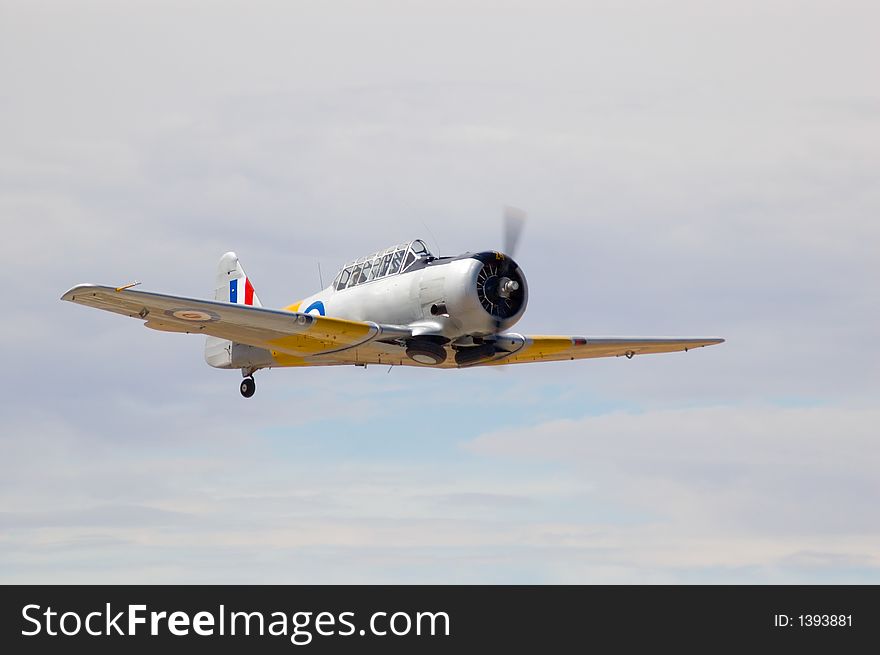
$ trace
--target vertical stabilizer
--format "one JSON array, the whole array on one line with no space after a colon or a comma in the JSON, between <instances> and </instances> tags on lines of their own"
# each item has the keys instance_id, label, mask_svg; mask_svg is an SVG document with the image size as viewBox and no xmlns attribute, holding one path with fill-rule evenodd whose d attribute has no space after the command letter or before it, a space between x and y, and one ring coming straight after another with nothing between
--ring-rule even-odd
<instances>
[{"instance_id":1,"label":"vertical stabilizer","mask_svg":"<svg viewBox=\"0 0 880 655\"><path fill-rule=\"evenodd\" d=\"M243 269L235 252L227 252L221 257L218 267L215 282L215 300L237 304L251 305L258 307L262 306L251 282Z\"/></svg>"},{"instance_id":2,"label":"vertical stabilizer","mask_svg":"<svg viewBox=\"0 0 880 655\"><path fill-rule=\"evenodd\" d=\"M262 306L251 281L247 276L235 252L227 252L221 257L216 274L214 300L257 307ZM205 360L209 365L219 368L260 368L271 364L271 355L267 351L216 337L207 336L205 347Z\"/></svg>"}]
</instances>

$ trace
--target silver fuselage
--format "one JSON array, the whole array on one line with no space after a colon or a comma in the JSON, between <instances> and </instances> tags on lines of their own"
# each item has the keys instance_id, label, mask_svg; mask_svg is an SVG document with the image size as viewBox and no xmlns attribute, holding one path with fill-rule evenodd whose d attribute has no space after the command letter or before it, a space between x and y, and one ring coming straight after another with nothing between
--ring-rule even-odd
<instances>
[{"instance_id":1,"label":"silver fuselage","mask_svg":"<svg viewBox=\"0 0 880 655\"><path fill-rule=\"evenodd\" d=\"M287 308L296 311L319 314L356 321L370 321L378 323L413 327L413 337L425 334L439 335L453 340L461 337L487 335L508 329L518 321L524 312L526 303L512 316L500 320L492 316L481 304L477 294L477 278L484 263L478 257L504 259L500 253L482 253L451 258L436 259L417 269L363 283L357 286L337 291L333 285Z\"/></svg>"}]
</instances>

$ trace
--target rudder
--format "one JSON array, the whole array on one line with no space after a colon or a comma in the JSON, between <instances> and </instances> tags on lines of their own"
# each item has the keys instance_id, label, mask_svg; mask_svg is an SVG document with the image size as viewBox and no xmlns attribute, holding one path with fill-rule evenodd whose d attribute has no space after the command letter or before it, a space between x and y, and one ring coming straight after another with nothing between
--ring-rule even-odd
<instances>
[{"instance_id":1,"label":"rudder","mask_svg":"<svg viewBox=\"0 0 880 655\"><path fill-rule=\"evenodd\" d=\"M237 304L251 305L257 307L263 306L255 292L251 281L245 273L235 252L224 253L219 262L215 282L215 300Z\"/></svg>"},{"instance_id":2,"label":"rudder","mask_svg":"<svg viewBox=\"0 0 880 655\"><path fill-rule=\"evenodd\" d=\"M255 291L252 283L245 273L235 252L229 251L222 256L218 265L215 281L214 300L258 307L262 305ZM251 369L260 368L270 365L272 361L271 354L265 350L215 337L207 336L205 347L205 361L213 367L230 369L234 368Z\"/></svg>"}]
</instances>

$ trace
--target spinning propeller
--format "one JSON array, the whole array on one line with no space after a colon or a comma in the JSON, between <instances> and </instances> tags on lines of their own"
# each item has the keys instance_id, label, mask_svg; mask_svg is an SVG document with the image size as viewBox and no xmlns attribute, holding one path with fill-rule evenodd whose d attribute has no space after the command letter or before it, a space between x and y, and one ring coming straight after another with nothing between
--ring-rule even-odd
<instances>
[{"instance_id":1,"label":"spinning propeller","mask_svg":"<svg viewBox=\"0 0 880 655\"><path fill-rule=\"evenodd\" d=\"M526 212L520 209L506 205L503 210L503 222L502 227L503 231L504 253L512 258L514 256L527 216Z\"/></svg>"},{"instance_id":2,"label":"spinning propeller","mask_svg":"<svg viewBox=\"0 0 880 655\"><path fill-rule=\"evenodd\" d=\"M523 300L522 295L524 282L518 273L513 257L522 233L527 215L523 210L506 205L503 210L502 225L504 249L503 254L496 262L485 263L478 277L478 293L484 306L494 318L495 334L501 331L503 320L512 316L520 310Z\"/></svg>"}]
</instances>

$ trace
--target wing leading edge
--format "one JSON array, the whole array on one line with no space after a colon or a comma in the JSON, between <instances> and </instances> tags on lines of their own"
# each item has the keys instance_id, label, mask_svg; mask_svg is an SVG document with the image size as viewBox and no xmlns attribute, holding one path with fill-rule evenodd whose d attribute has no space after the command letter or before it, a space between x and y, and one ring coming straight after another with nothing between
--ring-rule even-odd
<instances>
[{"instance_id":1,"label":"wing leading edge","mask_svg":"<svg viewBox=\"0 0 880 655\"><path fill-rule=\"evenodd\" d=\"M487 362L486 365L495 365L549 361L558 361L605 357L613 357L685 351L692 349L723 343L725 339L714 337L701 338L679 337L592 337L541 335L523 336L524 342L523 347L509 355Z\"/></svg>"},{"instance_id":2,"label":"wing leading edge","mask_svg":"<svg viewBox=\"0 0 880 655\"><path fill-rule=\"evenodd\" d=\"M371 363L420 366L403 355L399 346L384 342L413 336L409 327L346 320L280 310L96 285L82 284L71 289L62 296L64 300L143 320L147 327L163 331L209 335L270 351L274 366L296 366L312 364ZM499 335L511 352L468 366L479 366L639 355L683 351L723 343L722 338L594 337L507 334ZM451 356L440 368L458 368Z\"/></svg>"}]
</instances>

